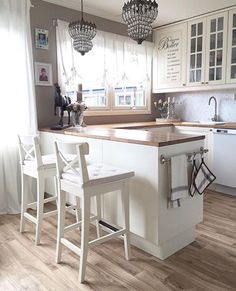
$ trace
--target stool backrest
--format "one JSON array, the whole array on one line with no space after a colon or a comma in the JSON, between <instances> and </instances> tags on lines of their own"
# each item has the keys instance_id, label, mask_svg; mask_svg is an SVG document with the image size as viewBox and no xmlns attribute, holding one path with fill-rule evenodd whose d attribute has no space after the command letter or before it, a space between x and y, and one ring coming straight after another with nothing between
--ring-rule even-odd
<instances>
[{"instance_id":1,"label":"stool backrest","mask_svg":"<svg viewBox=\"0 0 236 291\"><path fill-rule=\"evenodd\" d=\"M40 141L39 136L27 135L18 135L18 146L20 158L20 161L21 165L24 165L25 161L35 161L37 166L38 167L42 166L43 162L42 161L42 156L40 148Z\"/></svg>"},{"instance_id":2,"label":"stool backrest","mask_svg":"<svg viewBox=\"0 0 236 291\"><path fill-rule=\"evenodd\" d=\"M54 144L55 146L56 159L57 175L60 179L64 171L65 172L69 170L73 172L74 174L78 176L78 179L81 179L81 183L83 184L89 181L89 179L86 161L85 156L89 154L89 147L88 143L77 143L58 141L56 140ZM72 160L67 158L67 156L72 156L70 155L75 155L75 156Z\"/></svg>"}]
</instances>

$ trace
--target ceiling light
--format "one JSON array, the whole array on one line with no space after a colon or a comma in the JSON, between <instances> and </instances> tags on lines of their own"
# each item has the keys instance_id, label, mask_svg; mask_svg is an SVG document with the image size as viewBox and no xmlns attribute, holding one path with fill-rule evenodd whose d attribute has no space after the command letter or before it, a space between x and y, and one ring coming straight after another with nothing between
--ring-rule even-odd
<instances>
[{"instance_id":1,"label":"ceiling light","mask_svg":"<svg viewBox=\"0 0 236 291\"><path fill-rule=\"evenodd\" d=\"M152 24L155 20L158 14L158 5L155 0L131 0L124 4L122 11L122 17L124 21L128 26L128 33L129 37L135 40L140 44L148 37L148 35L152 34Z\"/></svg>"},{"instance_id":2,"label":"ceiling light","mask_svg":"<svg viewBox=\"0 0 236 291\"><path fill-rule=\"evenodd\" d=\"M92 41L96 34L96 26L94 23L88 22L83 19L83 0L81 0L81 20L75 21L70 23L69 26L69 33L71 37L73 40L73 46L76 51L80 52L82 56L91 50L93 46Z\"/></svg>"}]
</instances>

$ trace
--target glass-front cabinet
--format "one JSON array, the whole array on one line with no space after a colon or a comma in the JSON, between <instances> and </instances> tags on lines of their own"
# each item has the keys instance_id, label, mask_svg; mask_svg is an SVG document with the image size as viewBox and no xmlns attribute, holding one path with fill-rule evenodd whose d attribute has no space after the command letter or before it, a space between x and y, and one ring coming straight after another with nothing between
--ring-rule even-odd
<instances>
[{"instance_id":1,"label":"glass-front cabinet","mask_svg":"<svg viewBox=\"0 0 236 291\"><path fill-rule=\"evenodd\" d=\"M202 85L205 81L205 49L206 43L205 44L206 37L205 39L206 32L205 34L206 28L206 18L201 18L196 20L188 22L188 50L187 73L187 84L190 86Z\"/></svg>"},{"instance_id":2,"label":"glass-front cabinet","mask_svg":"<svg viewBox=\"0 0 236 291\"><path fill-rule=\"evenodd\" d=\"M207 38L206 51L206 63L205 84L224 84L226 77L226 69L225 71L227 60L227 32L228 16L228 12L222 12L224 13L215 14L207 18L207 35L206 40Z\"/></svg>"},{"instance_id":3,"label":"glass-front cabinet","mask_svg":"<svg viewBox=\"0 0 236 291\"><path fill-rule=\"evenodd\" d=\"M236 9L234 9L229 11L229 28L228 32L229 38L228 45L229 43L228 50L228 55L227 74L227 83L236 83Z\"/></svg>"}]
</instances>

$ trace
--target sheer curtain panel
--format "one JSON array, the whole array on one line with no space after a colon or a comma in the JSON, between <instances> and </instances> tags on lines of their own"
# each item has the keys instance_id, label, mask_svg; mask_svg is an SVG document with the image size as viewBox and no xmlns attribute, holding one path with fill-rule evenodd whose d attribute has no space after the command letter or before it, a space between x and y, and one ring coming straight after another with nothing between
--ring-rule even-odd
<instances>
[{"instance_id":1,"label":"sheer curtain panel","mask_svg":"<svg viewBox=\"0 0 236 291\"><path fill-rule=\"evenodd\" d=\"M30 9L31 5L30 0L0 0L0 37L1 41L0 50L0 101L1 105L0 120L0 210L0 214L7 213L17 213L20 209L20 173L17 144L17 133L31 134L35 134L37 129L33 69L32 46L30 27Z\"/></svg>"}]
</instances>

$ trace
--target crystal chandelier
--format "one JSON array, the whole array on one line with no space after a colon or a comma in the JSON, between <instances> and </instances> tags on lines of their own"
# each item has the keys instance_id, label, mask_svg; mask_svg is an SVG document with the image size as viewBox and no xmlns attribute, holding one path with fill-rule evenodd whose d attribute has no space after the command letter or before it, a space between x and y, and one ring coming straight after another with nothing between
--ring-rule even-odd
<instances>
[{"instance_id":1,"label":"crystal chandelier","mask_svg":"<svg viewBox=\"0 0 236 291\"><path fill-rule=\"evenodd\" d=\"M96 34L96 26L94 23L88 22L83 19L83 0L81 0L81 20L75 21L70 23L69 26L69 33L71 37L73 40L73 46L76 51L80 52L82 56L91 50L93 46L92 41Z\"/></svg>"},{"instance_id":2,"label":"crystal chandelier","mask_svg":"<svg viewBox=\"0 0 236 291\"><path fill-rule=\"evenodd\" d=\"M156 18L158 14L158 5L155 0L131 0L124 4L122 11L122 16L124 21L128 26L128 33L129 37L133 39L139 43L137 44L141 44L152 32L152 24Z\"/></svg>"}]
</instances>

